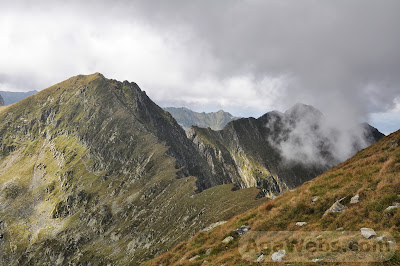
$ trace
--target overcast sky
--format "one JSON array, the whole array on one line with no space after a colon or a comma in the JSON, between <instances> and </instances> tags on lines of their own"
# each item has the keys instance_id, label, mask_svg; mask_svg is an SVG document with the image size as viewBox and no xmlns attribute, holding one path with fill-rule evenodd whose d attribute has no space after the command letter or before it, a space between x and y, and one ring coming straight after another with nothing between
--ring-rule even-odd
<instances>
[{"instance_id":1,"label":"overcast sky","mask_svg":"<svg viewBox=\"0 0 400 266\"><path fill-rule=\"evenodd\" d=\"M297 102L309 103L320 109L336 123L353 123L357 121L370 121L385 133L400 129L400 0L333 0L329 1L293 0L236 0L218 1L214 0L90 1L38 1L0 1L0 90L25 91L36 89L40 90L75 75L100 72L109 78L134 81L160 106L183 106L199 111L227 110L238 116L258 116L273 109L284 110Z\"/></svg>"}]
</instances>

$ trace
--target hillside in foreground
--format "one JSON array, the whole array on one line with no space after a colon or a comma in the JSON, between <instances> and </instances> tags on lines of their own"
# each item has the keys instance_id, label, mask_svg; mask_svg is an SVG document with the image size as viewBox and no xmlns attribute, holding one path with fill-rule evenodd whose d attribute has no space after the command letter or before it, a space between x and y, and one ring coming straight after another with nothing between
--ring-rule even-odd
<instances>
[{"instance_id":1,"label":"hillside in foreground","mask_svg":"<svg viewBox=\"0 0 400 266\"><path fill-rule=\"evenodd\" d=\"M255 252L250 260L243 258L239 252L239 243L244 236L240 236L235 230L242 226L247 226L251 228L248 233L262 231L277 231L316 232L309 235L318 239L320 231L346 232L353 231L361 236L361 228L372 229L377 232L383 231L393 236L395 241L400 242L400 130L380 140L375 144L359 152L353 157L314 179L293 190L289 191L262 205L237 216L208 232L199 232L188 241L182 242L169 252L146 263L146 265L168 265L172 264L181 265L199 265L206 261L210 265L245 265L271 262L271 255L273 251ZM308 255L307 261L328 262L339 258L318 257L314 254ZM399 243L397 249L394 256L384 264L391 265L400 265ZM378 234L367 241L371 244L376 242L383 236ZM348 265L346 257L342 257L339 264ZM282 262L290 261L290 254L282 257ZM348 246L356 250L360 248L349 241ZM336 212L326 212L335 204ZM361 261L364 265L367 261Z\"/></svg>"}]
</instances>

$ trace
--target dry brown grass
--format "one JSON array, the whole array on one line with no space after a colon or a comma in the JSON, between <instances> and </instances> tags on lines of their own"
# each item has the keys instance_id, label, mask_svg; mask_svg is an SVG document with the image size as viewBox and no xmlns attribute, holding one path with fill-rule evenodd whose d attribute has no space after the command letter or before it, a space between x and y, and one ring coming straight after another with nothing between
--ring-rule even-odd
<instances>
[{"instance_id":1,"label":"dry brown grass","mask_svg":"<svg viewBox=\"0 0 400 266\"><path fill-rule=\"evenodd\" d=\"M400 130L368 148L357 153L354 157L339 165L322 175L294 190L285 193L261 206L233 218L223 225L209 232L203 236L204 246L194 249L191 243L195 240L196 236L172 251L147 263L152 265L165 264L180 264L177 258L187 257L188 254L195 255L203 248L215 248L219 251L209 256L202 254L197 264L201 264L205 260L212 265L218 265L222 264L229 265L237 264L247 265L248 261L242 260L237 248L238 236L232 234L232 230L244 223L250 226L253 231L299 230L312 231L335 230L340 227L347 231L358 231L363 227L370 227L377 231L386 231L393 235L399 244L400 240L400 208L390 212L385 211L387 207L396 201L400 202ZM324 212L337 200L346 196L345 204L348 208L345 212L323 216ZM229 234L235 237L234 242L226 247L221 245L221 240ZM385 264L392 265L400 265L400 256L398 250L395 257ZM359 193L360 199L359 204L349 204L350 198ZM299 221L304 221L308 224L303 227L299 227L294 224ZM312 205L312 196L319 196L318 200ZM398 143L397 148L392 148L392 141ZM349 263L339 263L336 265L353 265ZM168 260L165 260L166 256L170 256ZM185 265L190 262L185 260Z\"/></svg>"}]
</instances>

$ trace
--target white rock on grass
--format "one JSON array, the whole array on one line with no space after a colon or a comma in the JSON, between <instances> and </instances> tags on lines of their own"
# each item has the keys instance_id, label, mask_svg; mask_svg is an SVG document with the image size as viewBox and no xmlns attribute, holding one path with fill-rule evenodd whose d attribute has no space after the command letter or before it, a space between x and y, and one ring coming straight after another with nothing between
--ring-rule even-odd
<instances>
[{"instance_id":1,"label":"white rock on grass","mask_svg":"<svg viewBox=\"0 0 400 266\"><path fill-rule=\"evenodd\" d=\"M277 252L273 253L271 257L273 262L282 262L282 261L286 254L286 251L284 250L280 250Z\"/></svg>"},{"instance_id":2,"label":"white rock on grass","mask_svg":"<svg viewBox=\"0 0 400 266\"><path fill-rule=\"evenodd\" d=\"M199 258L201 257L198 255L195 256L189 259L189 261L194 261L198 259Z\"/></svg>"},{"instance_id":3,"label":"white rock on grass","mask_svg":"<svg viewBox=\"0 0 400 266\"><path fill-rule=\"evenodd\" d=\"M307 225L307 222L296 222L296 226L300 226L301 227Z\"/></svg>"},{"instance_id":4,"label":"white rock on grass","mask_svg":"<svg viewBox=\"0 0 400 266\"><path fill-rule=\"evenodd\" d=\"M373 229L369 228L361 228L360 230L363 237L367 239L371 239L372 238L377 236L375 235L377 235Z\"/></svg>"},{"instance_id":5,"label":"white rock on grass","mask_svg":"<svg viewBox=\"0 0 400 266\"><path fill-rule=\"evenodd\" d=\"M215 223L214 223L207 227L201 230L203 232L208 232L215 228L216 227L222 225L226 223L226 221L220 221Z\"/></svg>"},{"instance_id":6,"label":"white rock on grass","mask_svg":"<svg viewBox=\"0 0 400 266\"><path fill-rule=\"evenodd\" d=\"M381 236L376 238L375 241L380 242L384 242L382 241L386 240L386 236L384 235Z\"/></svg>"},{"instance_id":7,"label":"white rock on grass","mask_svg":"<svg viewBox=\"0 0 400 266\"><path fill-rule=\"evenodd\" d=\"M257 259L257 263L261 263L265 261L265 257L264 254L261 254Z\"/></svg>"},{"instance_id":8,"label":"white rock on grass","mask_svg":"<svg viewBox=\"0 0 400 266\"><path fill-rule=\"evenodd\" d=\"M351 198L350 204L355 204L359 203L359 194L357 194Z\"/></svg>"},{"instance_id":9,"label":"white rock on grass","mask_svg":"<svg viewBox=\"0 0 400 266\"><path fill-rule=\"evenodd\" d=\"M393 204L393 205L388 207L387 209L386 207L386 211L388 211L399 208L400 207L400 203L396 202L394 203Z\"/></svg>"},{"instance_id":10,"label":"white rock on grass","mask_svg":"<svg viewBox=\"0 0 400 266\"><path fill-rule=\"evenodd\" d=\"M228 244L235 239L231 236L229 236L225 238L222 242L223 243Z\"/></svg>"},{"instance_id":11,"label":"white rock on grass","mask_svg":"<svg viewBox=\"0 0 400 266\"><path fill-rule=\"evenodd\" d=\"M208 248L205 254L208 255L206 256L210 255L213 250L213 248L209 248L209 250Z\"/></svg>"},{"instance_id":12,"label":"white rock on grass","mask_svg":"<svg viewBox=\"0 0 400 266\"><path fill-rule=\"evenodd\" d=\"M323 261L323 259L317 258L313 259L312 258L312 262L316 263L322 261Z\"/></svg>"},{"instance_id":13,"label":"white rock on grass","mask_svg":"<svg viewBox=\"0 0 400 266\"><path fill-rule=\"evenodd\" d=\"M340 213L347 209L348 208L341 203L345 198L341 198L341 199L337 201L327 210L326 211L324 214L324 216L331 212L334 213Z\"/></svg>"},{"instance_id":14,"label":"white rock on grass","mask_svg":"<svg viewBox=\"0 0 400 266\"><path fill-rule=\"evenodd\" d=\"M313 196L312 199L312 204L315 205L319 198L319 196Z\"/></svg>"}]
</instances>

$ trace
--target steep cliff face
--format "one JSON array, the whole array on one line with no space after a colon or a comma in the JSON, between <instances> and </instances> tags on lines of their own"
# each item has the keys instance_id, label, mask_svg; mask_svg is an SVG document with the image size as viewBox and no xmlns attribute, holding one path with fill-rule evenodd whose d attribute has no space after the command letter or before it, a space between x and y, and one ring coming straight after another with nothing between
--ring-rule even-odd
<instances>
[{"instance_id":1,"label":"steep cliff face","mask_svg":"<svg viewBox=\"0 0 400 266\"><path fill-rule=\"evenodd\" d=\"M213 112L207 113L203 112L201 113L195 112L186 108L165 107L167 108L163 108L170 113L182 127L186 130L191 126L196 126L205 128L209 127L214 130L220 130L224 128L226 124L232 121L239 119L238 117L233 117L230 113L220 110L217 112Z\"/></svg>"},{"instance_id":2,"label":"steep cliff face","mask_svg":"<svg viewBox=\"0 0 400 266\"><path fill-rule=\"evenodd\" d=\"M257 187L263 190L265 195L272 196L292 188L296 187L322 173L334 165L340 162L331 151L332 143L320 129L320 124L323 119L322 113L310 106L299 104L284 113L274 111L266 114L257 119L251 118L240 119L229 123L223 130L219 131L196 127L191 127L187 132L187 137L193 141L201 155L206 159L212 170L212 174L219 176L222 183L234 182L239 188ZM296 160L288 160L281 148L282 144L294 139L293 143L289 143L295 152L296 146L300 146L304 140L299 137L303 135L312 140L313 155L318 160L311 160L305 156ZM384 136L384 135L369 125L362 125L367 145L372 144ZM355 151L364 148L355 140L353 144ZM299 129L307 126L307 131L299 133Z\"/></svg>"},{"instance_id":3,"label":"steep cliff face","mask_svg":"<svg viewBox=\"0 0 400 266\"><path fill-rule=\"evenodd\" d=\"M200 189L212 186L213 178L205 160L199 156L191 141L187 139L184 131L167 112L155 105L135 83L123 82L107 79L99 73L87 76L77 76L42 91L18 103L2 107L0 113L0 265L64 265L69 263L87 265L134 264L167 250L171 246L189 237L197 231L215 221L224 220L261 202L255 199L259 191L255 189L232 191L233 185L217 186L198 193Z\"/></svg>"}]
</instances>

